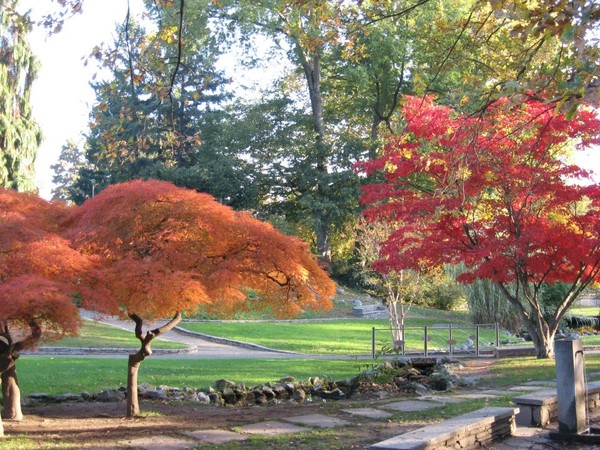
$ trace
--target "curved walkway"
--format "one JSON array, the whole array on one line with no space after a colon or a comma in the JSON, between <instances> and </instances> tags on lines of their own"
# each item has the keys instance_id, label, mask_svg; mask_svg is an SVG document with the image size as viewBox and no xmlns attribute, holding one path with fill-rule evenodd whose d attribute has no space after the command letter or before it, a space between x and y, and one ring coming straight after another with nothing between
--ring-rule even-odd
<instances>
[{"instance_id":1,"label":"curved walkway","mask_svg":"<svg viewBox=\"0 0 600 450\"><path fill-rule=\"evenodd\" d=\"M253 344L225 339L196 333L176 327L176 328L158 338L162 340L180 343L187 345L188 349L181 351L169 351L154 349L153 357L166 358L220 359L245 359L250 358L265 359L288 358L333 359L354 359L354 356L334 355L317 355L296 353L268 348ZM48 347L38 349L37 355L50 354L54 356L61 355L110 356L131 352L131 349L111 349L57 348ZM86 320L90 320L119 328L133 333L134 323L130 320L122 320L116 317L100 315L91 311L80 310L81 317ZM169 320L160 320L152 323L145 324L145 329L160 327Z\"/></svg>"}]
</instances>

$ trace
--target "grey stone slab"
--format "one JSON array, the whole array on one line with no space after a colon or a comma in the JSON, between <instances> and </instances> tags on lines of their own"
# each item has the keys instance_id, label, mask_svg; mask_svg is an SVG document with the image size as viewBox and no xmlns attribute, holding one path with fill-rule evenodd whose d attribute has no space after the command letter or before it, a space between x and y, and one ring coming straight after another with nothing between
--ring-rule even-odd
<instances>
[{"instance_id":1,"label":"grey stone slab","mask_svg":"<svg viewBox=\"0 0 600 450\"><path fill-rule=\"evenodd\" d=\"M320 414L313 414L309 415L295 416L281 419L283 420L304 425L317 427L324 428L332 428L337 426L341 426L350 425L351 423L342 419L336 417L328 416Z\"/></svg>"},{"instance_id":2,"label":"grey stone slab","mask_svg":"<svg viewBox=\"0 0 600 450\"><path fill-rule=\"evenodd\" d=\"M547 388L546 386L534 386L530 385L528 386L524 386L520 385L522 386L516 386L509 388L509 391L518 392L531 392L548 389Z\"/></svg>"},{"instance_id":3,"label":"grey stone slab","mask_svg":"<svg viewBox=\"0 0 600 450\"><path fill-rule=\"evenodd\" d=\"M556 389L543 389L533 392L525 393L517 397L513 398L513 402L517 404L534 405L540 406L546 404L556 402Z\"/></svg>"},{"instance_id":4,"label":"grey stone slab","mask_svg":"<svg viewBox=\"0 0 600 450\"><path fill-rule=\"evenodd\" d=\"M351 409L342 409L342 411L352 415L356 415L373 419L385 419L391 417L392 415L391 413L374 408L353 408Z\"/></svg>"},{"instance_id":5,"label":"grey stone slab","mask_svg":"<svg viewBox=\"0 0 600 450\"><path fill-rule=\"evenodd\" d=\"M485 394L500 395L498 396L507 395L513 395L514 393L508 390L501 390L493 389L490 389L486 390L482 390L481 393Z\"/></svg>"},{"instance_id":6,"label":"grey stone slab","mask_svg":"<svg viewBox=\"0 0 600 450\"><path fill-rule=\"evenodd\" d=\"M523 385L528 386L538 386L553 387L557 386L555 381L545 380L538 380L536 381L531 381L524 383L523 384Z\"/></svg>"},{"instance_id":7,"label":"grey stone slab","mask_svg":"<svg viewBox=\"0 0 600 450\"><path fill-rule=\"evenodd\" d=\"M184 440L170 436L160 435L155 436L150 436L127 441L122 441L118 444L145 450L183 450L195 448L197 446L197 442L188 440Z\"/></svg>"},{"instance_id":8,"label":"grey stone slab","mask_svg":"<svg viewBox=\"0 0 600 450\"><path fill-rule=\"evenodd\" d=\"M289 423L274 421L266 421L240 427L240 432L248 434L261 434L270 435L289 434L310 431L306 428Z\"/></svg>"},{"instance_id":9,"label":"grey stone slab","mask_svg":"<svg viewBox=\"0 0 600 450\"><path fill-rule=\"evenodd\" d=\"M435 396L430 398L431 401L439 402L445 404L455 404L464 402L467 399L454 396Z\"/></svg>"},{"instance_id":10,"label":"grey stone slab","mask_svg":"<svg viewBox=\"0 0 600 450\"><path fill-rule=\"evenodd\" d=\"M424 410L441 407L444 404L437 402L428 401L410 400L406 400L408 401L403 401L382 405L382 408L390 409L405 412L423 411Z\"/></svg>"},{"instance_id":11,"label":"grey stone slab","mask_svg":"<svg viewBox=\"0 0 600 450\"><path fill-rule=\"evenodd\" d=\"M492 450L543 450L560 448L560 444L550 440L548 434L548 430L535 427L517 427L513 432L512 436L505 439L501 442L493 445L489 448Z\"/></svg>"},{"instance_id":12,"label":"grey stone slab","mask_svg":"<svg viewBox=\"0 0 600 450\"><path fill-rule=\"evenodd\" d=\"M467 399L484 399L497 398L498 396L499 395L480 392L480 393L461 394L457 395L457 397Z\"/></svg>"},{"instance_id":13,"label":"grey stone slab","mask_svg":"<svg viewBox=\"0 0 600 450\"><path fill-rule=\"evenodd\" d=\"M182 433L188 436L205 443L216 445L222 444L235 441L242 441L247 439L248 435L241 434L226 430L218 429L208 429L204 430L199 430L188 432Z\"/></svg>"}]
</instances>

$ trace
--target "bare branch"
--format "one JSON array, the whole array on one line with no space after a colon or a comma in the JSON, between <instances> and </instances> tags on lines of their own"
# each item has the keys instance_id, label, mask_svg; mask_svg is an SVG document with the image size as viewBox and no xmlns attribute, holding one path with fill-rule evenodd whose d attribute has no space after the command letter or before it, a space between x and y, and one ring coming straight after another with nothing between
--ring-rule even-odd
<instances>
[{"instance_id":1,"label":"bare branch","mask_svg":"<svg viewBox=\"0 0 600 450\"><path fill-rule=\"evenodd\" d=\"M161 327L155 329L150 332L153 336L154 337L158 336L161 334L167 333L180 323L182 319L182 315L181 311L178 311L172 319L167 323Z\"/></svg>"},{"instance_id":2,"label":"bare branch","mask_svg":"<svg viewBox=\"0 0 600 450\"><path fill-rule=\"evenodd\" d=\"M143 332L143 320L141 317L134 313L128 313L128 315L135 323L135 336L141 341L145 340L145 336Z\"/></svg>"}]
</instances>

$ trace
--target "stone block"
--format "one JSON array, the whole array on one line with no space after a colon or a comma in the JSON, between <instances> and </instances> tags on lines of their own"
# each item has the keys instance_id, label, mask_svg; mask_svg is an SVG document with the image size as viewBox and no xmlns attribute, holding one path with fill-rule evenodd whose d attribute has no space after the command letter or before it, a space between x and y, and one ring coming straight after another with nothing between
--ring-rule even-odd
<instances>
[{"instance_id":1,"label":"stone block","mask_svg":"<svg viewBox=\"0 0 600 450\"><path fill-rule=\"evenodd\" d=\"M477 446L487 446L493 439L492 427L497 423L510 424L513 420L514 415L518 412L518 408L496 408L488 407L435 424L430 425L381 442L374 445L372 449L418 450L427 449L458 448L473 448ZM511 429L508 425L505 429Z\"/></svg>"},{"instance_id":2,"label":"stone block","mask_svg":"<svg viewBox=\"0 0 600 450\"><path fill-rule=\"evenodd\" d=\"M543 407L539 407L534 409L532 415L532 420L533 424L539 426L544 427L550 423L550 416L548 408Z\"/></svg>"},{"instance_id":3,"label":"stone block","mask_svg":"<svg viewBox=\"0 0 600 450\"><path fill-rule=\"evenodd\" d=\"M517 425L522 426L531 426L533 422L533 414L532 407L527 405L519 404L519 412L516 416L516 421Z\"/></svg>"}]
</instances>

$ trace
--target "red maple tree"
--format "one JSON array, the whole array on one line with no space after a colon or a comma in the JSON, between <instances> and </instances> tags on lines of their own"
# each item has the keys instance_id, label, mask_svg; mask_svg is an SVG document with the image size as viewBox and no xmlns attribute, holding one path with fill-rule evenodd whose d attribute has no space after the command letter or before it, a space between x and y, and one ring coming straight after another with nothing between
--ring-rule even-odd
<instances>
[{"instance_id":1,"label":"red maple tree","mask_svg":"<svg viewBox=\"0 0 600 450\"><path fill-rule=\"evenodd\" d=\"M76 333L80 324L78 309L73 302L73 295L79 289L77 285L82 273L87 272L93 263L88 258L71 248L69 242L60 236L59 223L67 213L67 207L58 203L49 203L32 194L21 193L0 188L0 369L3 399L2 418L21 421L22 417L16 367L16 360L23 351L34 347L41 341L57 340L65 336Z\"/></svg>"},{"instance_id":2,"label":"red maple tree","mask_svg":"<svg viewBox=\"0 0 600 450\"><path fill-rule=\"evenodd\" d=\"M139 351L129 357L127 416L138 414L137 381L139 366L151 353L151 342L155 337L172 329L181 319L182 311L195 311L201 303L209 311L226 317L247 306L249 288L260 294L254 305L269 308L279 317L292 316L306 309L321 310L330 308L335 285L319 266L306 245L297 239L280 233L269 224L255 219L248 213L235 211L216 202L211 196L158 181L133 181L111 186L72 212L65 224L70 230L68 235L77 249L86 255L102 257L103 265L96 275L95 293L104 295L108 304L115 302L121 315L130 317L135 322L135 333L141 344ZM144 321L167 317L174 317L166 325L144 332Z\"/></svg>"},{"instance_id":3,"label":"red maple tree","mask_svg":"<svg viewBox=\"0 0 600 450\"><path fill-rule=\"evenodd\" d=\"M600 186L592 181L590 173L567 162L569 149L600 143L600 122L593 110L583 108L571 120L542 102L531 100L517 106L501 100L492 105L483 117L467 117L447 107L434 105L432 98L406 97L403 108L406 124L404 132L390 140L379 159L361 164L359 168L368 174L381 173L384 181L364 187L362 200L368 207L366 216L401 224L384 244L378 270L410 268L417 269L424 264L435 265L464 263L468 271L459 280L469 283L476 279L490 279L498 285L533 339L538 358L553 356L553 341L561 319L580 293L598 278L600 268ZM569 283L570 288L550 315L545 313L539 300L542 287L559 282Z\"/></svg>"}]
</instances>

